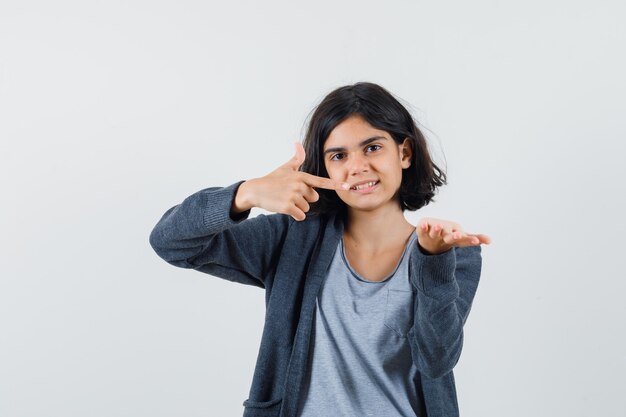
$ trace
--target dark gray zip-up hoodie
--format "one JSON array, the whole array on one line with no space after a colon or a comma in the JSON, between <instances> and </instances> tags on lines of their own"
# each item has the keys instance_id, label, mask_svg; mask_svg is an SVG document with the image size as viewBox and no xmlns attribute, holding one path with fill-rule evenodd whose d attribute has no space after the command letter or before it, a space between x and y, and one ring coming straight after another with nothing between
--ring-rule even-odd
<instances>
[{"instance_id":1,"label":"dark gray zip-up hoodie","mask_svg":"<svg viewBox=\"0 0 626 417\"><path fill-rule=\"evenodd\" d=\"M165 212L150 234L150 244L160 257L174 266L193 269L238 283L257 286L265 289L266 314L262 338L249 396L244 402L244 417L295 417L300 389L306 368L316 297L343 232L344 222L340 215L311 216L304 221L296 221L290 216L282 214L259 215L249 219L250 209L231 219L230 212L236 191L243 180L225 187L211 187L198 191ZM453 369L460 357L463 341L463 330L479 281L481 266L481 246L474 246L451 249L439 255L425 255L416 243L409 256L409 277L417 292L414 310L414 324L408 335L413 360L420 373L422 393L428 417L454 417L459 415Z\"/></svg>"}]
</instances>

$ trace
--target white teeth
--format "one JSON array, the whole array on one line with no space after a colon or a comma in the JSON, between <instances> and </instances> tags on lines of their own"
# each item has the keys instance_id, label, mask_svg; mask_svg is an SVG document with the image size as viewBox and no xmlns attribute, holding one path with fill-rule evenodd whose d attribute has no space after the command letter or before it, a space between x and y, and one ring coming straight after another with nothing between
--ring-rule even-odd
<instances>
[{"instance_id":1,"label":"white teeth","mask_svg":"<svg viewBox=\"0 0 626 417\"><path fill-rule=\"evenodd\" d=\"M377 181L373 181L353 187L351 188L354 190L358 190L370 187L377 183L375 182Z\"/></svg>"}]
</instances>

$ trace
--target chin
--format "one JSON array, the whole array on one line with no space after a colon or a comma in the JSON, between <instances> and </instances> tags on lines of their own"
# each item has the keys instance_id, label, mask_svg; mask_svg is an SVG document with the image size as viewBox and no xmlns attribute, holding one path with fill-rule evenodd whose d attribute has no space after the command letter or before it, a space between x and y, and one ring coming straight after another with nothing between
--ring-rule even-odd
<instances>
[{"instance_id":1,"label":"chin","mask_svg":"<svg viewBox=\"0 0 626 417\"><path fill-rule=\"evenodd\" d=\"M346 206L347 205L349 209L369 212L381 208L384 204L379 203L375 202L368 203L354 204L354 202L353 201L351 205L349 202L346 202Z\"/></svg>"},{"instance_id":2,"label":"chin","mask_svg":"<svg viewBox=\"0 0 626 417\"><path fill-rule=\"evenodd\" d=\"M344 200L345 203L350 209L370 212L394 204L400 204L399 202L392 199L388 199L390 200L380 201L381 200L365 202L346 201Z\"/></svg>"}]
</instances>

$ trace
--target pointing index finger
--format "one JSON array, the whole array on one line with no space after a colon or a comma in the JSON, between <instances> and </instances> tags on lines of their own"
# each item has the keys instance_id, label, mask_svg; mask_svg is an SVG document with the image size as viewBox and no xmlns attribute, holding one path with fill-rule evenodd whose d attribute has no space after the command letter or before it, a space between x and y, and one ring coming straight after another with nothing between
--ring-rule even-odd
<instances>
[{"instance_id":1,"label":"pointing index finger","mask_svg":"<svg viewBox=\"0 0 626 417\"><path fill-rule=\"evenodd\" d=\"M332 190L347 190L351 187L348 183L336 181L329 178L316 176L308 173L303 173L305 174L304 181L309 185L318 188L322 188Z\"/></svg>"}]
</instances>

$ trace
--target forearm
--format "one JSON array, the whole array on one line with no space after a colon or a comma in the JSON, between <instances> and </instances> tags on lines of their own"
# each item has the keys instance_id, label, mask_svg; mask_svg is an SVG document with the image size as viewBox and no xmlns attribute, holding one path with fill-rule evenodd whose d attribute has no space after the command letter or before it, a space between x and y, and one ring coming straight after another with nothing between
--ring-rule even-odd
<instances>
[{"instance_id":1,"label":"forearm","mask_svg":"<svg viewBox=\"0 0 626 417\"><path fill-rule=\"evenodd\" d=\"M192 256L202 248L203 244L215 234L237 223L247 217L246 212L239 212L236 220L230 216L229 212L238 183L223 187L211 187L197 192L189 196L180 204L169 209L161 218L150 233L150 244L158 255L167 261L186 259Z\"/></svg>"},{"instance_id":2,"label":"forearm","mask_svg":"<svg viewBox=\"0 0 626 417\"><path fill-rule=\"evenodd\" d=\"M456 248L438 255L427 256L421 253L412 253L412 262L413 272L412 281L417 290L414 325L409 334L414 362L419 369L432 377L439 377L450 371L459 360L463 344L463 327L467 318L478 283L480 272L480 249L463 249Z\"/></svg>"}]
</instances>

